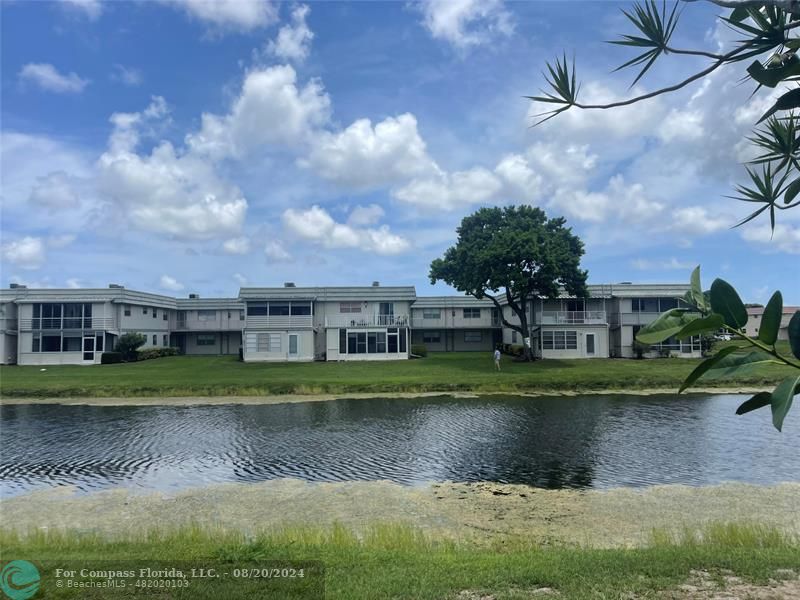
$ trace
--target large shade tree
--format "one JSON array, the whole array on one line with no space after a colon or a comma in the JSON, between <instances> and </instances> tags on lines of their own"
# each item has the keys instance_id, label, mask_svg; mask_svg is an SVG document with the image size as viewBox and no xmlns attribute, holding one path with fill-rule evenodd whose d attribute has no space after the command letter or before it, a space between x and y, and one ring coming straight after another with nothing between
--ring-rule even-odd
<instances>
[{"instance_id":1,"label":"large shade tree","mask_svg":"<svg viewBox=\"0 0 800 600\"><path fill-rule=\"evenodd\" d=\"M548 218L542 209L524 206L483 208L464 218L457 230L457 244L446 251L443 257L432 261L429 275L431 282L443 281L460 291L480 299L488 298L496 305L505 326L520 333L524 341L530 337L531 331L526 305L533 297L556 298L563 288L573 296L582 297L587 295L586 285L587 271L580 269L580 260L584 252L583 242L568 228L564 218ZM503 304L496 296L501 295L520 323L507 321L503 313ZM528 360L533 360L532 348L526 342L525 355Z\"/></svg>"}]
</instances>

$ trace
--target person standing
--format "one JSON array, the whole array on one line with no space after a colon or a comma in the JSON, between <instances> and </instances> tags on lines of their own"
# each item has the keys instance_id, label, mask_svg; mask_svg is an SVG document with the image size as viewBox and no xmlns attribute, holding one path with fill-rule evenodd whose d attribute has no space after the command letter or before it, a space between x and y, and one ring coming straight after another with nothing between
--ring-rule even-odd
<instances>
[{"instance_id":1,"label":"person standing","mask_svg":"<svg viewBox=\"0 0 800 600\"><path fill-rule=\"evenodd\" d=\"M501 370L500 362L501 358L501 353L499 349L500 348L496 348L494 352L494 360L497 371Z\"/></svg>"}]
</instances>

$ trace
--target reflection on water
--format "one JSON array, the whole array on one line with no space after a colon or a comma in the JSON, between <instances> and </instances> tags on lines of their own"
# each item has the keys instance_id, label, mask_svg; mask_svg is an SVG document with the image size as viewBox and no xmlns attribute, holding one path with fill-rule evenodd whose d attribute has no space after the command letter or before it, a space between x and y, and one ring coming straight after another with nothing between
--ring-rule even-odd
<instances>
[{"instance_id":1,"label":"reflection on water","mask_svg":"<svg viewBox=\"0 0 800 600\"><path fill-rule=\"evenodd\" d=\"M733 413L742 396L607 396L576 398L522 398L516 397L347 400L280 405L160 407L112 407L33 405L0 407L0 494L8 496L36 488L68 484L85 491L121 485L146 489L176 489L212 483L294 477L311 481L390 480L406 485L441 480L522 483L548 488L596 488L676 483L699 485L730 481L769 483L800 479L798 417L791 412L781 435L771 427L768 410L739 418Z\"/></svg>"}]
</instances>

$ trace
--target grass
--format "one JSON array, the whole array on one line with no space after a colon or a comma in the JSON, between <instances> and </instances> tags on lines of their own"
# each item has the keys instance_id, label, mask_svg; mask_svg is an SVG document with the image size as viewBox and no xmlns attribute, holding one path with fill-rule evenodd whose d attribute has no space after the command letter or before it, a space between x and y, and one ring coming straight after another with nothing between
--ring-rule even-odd
<instances>
[{"instance_id":1,"label":"grass","mask_svg":"<svg viewBox=\"0 0 800 600\"><path fill-rule=\"evenodd\" d=\"M49 598L107 598L85 590L78 594L53 588L49 571L56 566L71 567L78 563L91 568L108 568L109 561L126 561L125 566L193 561L197 564L240 566L289 564L293 561L319 561L305 564L315 576L324 565L325 597L333 599L396 598L430 599L457 598L466 590L490 594L499 599L530 598L533 590L545 587L559 591L561 598L619 598L633 593L640 597L656 597L658 591L673 589L689 580L691 570L706 569L713 577L728 569L747 581L763 584L779 569L800 569L800 546L797 539L768 528L752 525L709 525L705 531L676 537L656 531L649 547L631 549L539 548L520 540L488 548L455 542L437 542L411 526L376 525L360 538L341 526L324 529L287 529L246 538L239 533L194 527L166 533L150 532L131 539L111 540L92 535L38 532L22 537L7 532L0 534L1 561L24 558L44 566L42 588ZM275 598L322 598L307 587L301 590L292 582L259 582L257 589L240 581L222 580L209 582L192 581L192 598L248 598L272 585ZM132 597L132 589L115 591L114 598Z\"/></svg>"},{"instance_id":2,"label":"grass","mask_svg":"<svg viewBox=\"0 0 800 600\"><path fill-rule=\"evenodd\" d=\"M662 359L640 360L613 359L545 360L527 364L504 359L501 373L495 372L490 353L440 353L423 359L391 362L243 363L230 356L188 356L168 357L127 364L84 366L49 366L44 370L37 366L0 366L0 395L7 397L100 397L175 396L249 396L295 394L326 394L405 392L453 392L457 391L510 392L608 390L632 390L652 388L675 389L700 361L689 359ZM769 365L732 379L700 381L702 386L729 385L767 386L774 385L792 371L787 367Z\"/></svg>"}]
</instances>

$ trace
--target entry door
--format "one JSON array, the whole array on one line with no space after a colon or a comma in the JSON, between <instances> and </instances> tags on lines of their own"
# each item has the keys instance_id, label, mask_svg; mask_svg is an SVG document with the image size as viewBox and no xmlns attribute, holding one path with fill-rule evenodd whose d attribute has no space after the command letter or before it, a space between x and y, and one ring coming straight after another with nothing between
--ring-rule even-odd
<instances>
[{"instance_id":1,"label":"entry door","mask_svg":"<svg viewBox=\"0 0 800 600\"><path fill-rule=\"evenodd\" d=\"M394 303L379 303L379 325L390 325L394 324Z\"/></svg>"},{"instance_id":2,"label":"entry door","mask_svg":"<svg viewBox=\"0 0 800 600\"><path fill-rule=\"evenodd\" d=\"M83 338L83 362L94 362L95 354L95 340L94 336L88 337L88 336Z\"/></svg>"},{"instance_id":3,"label":"entry door","mask_svg":"<svg viewBox=\"0 0 800 600\"><path fill-rule=\"evenodd\" d=\"M595 333L586 334L586 354L590 356L595 355Z\"/></svg>"},{"instance_id":4,"label":"entry door","mask_svg":"<svg viewBox=\"0 0 800 600\"><path fill-rule=\"evenodd\" d=\"M298 357L299 353L299 336L296 334L288 334L288 340L289 350L288 352L289 358L294 358Z\"/></svg>"}]
</instances>

